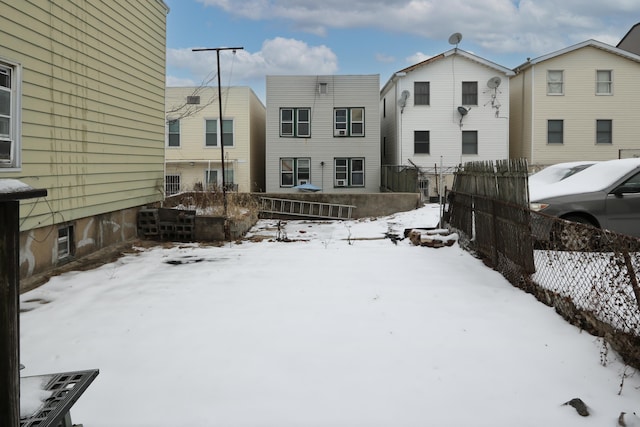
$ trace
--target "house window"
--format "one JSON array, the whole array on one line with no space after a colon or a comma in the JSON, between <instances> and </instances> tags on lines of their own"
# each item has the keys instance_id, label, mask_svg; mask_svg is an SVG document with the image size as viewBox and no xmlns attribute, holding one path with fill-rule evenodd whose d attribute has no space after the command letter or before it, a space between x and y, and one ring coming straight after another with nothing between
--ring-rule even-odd
<instances>
[{"instance_id":1,"label":"house window","mask_svg":"<svg viewBox=\"0 0 640 427\"><path fill-rule=\"evenodd\" d=\"M19 71L18 66L4 63L0 63L0 168L11 168L20 166L20 131L21 127L18 121L19 114L20 90Z\"/></svg>"},{"instance_id":2,"label":"house window","mask_svg":"<svg viewBox=\"0 0 640 427\"><path fill-rule=\"evenodd\" d=\"M168 147L180 147L180 121L176 119L174 120L169 120L168 125Z\"/></svg>"},{"instance_id":3,"label":"house window","mask_svg":"<svg viewBox=\"0 0 640 427\"><path fill-rule=\"evenodd\" d=\"M596 75L596 95L612 95L612 70L597 70Z\"/></svg>"},{"instance_id":4,"label":"house window","mask_svg":"<svg viewBox=\"0 0 640 427\"><path fill-rule=\"evenodd\" d=\"M364 118L365 112L364 108L357 107L359 108L338 108L334 109L334 136L364 136Z\"/></svg>"},{"instance_id":5,"label":"house window","mask_svg":"<svg viewBox=\"0 0 640 427\"><path fill-rule=\"evenodd\" d=\"M204 181L206 185L206 189L208 190L215 189L218 185L218 171L216 170L207 169L206 171L205 169L205 177Z\"/></svg>"},{"instance_id":6,"label":"house window","mask_svg":"<svg viewBox=\"0 0 640 427\"><path fill-rule=\"evenodd\" d=\"M430 82L414 82L414 105L430 105Z\"/></svg>"},{"instance_id":7,"label":"house window","mask_svg":"<svg viewBox=\"0 0 640 427\"><path fill-rule=\"evenodd\" d=\"M234 169L230 167L225 167L224 174L225 181L224 183L226 192L227 191L237 191L237 184L234 183Z\"/></svg>"},{"instance_id":8,"label":"house window","mask_svg":"<svg viewBox=\"0 0 640 427\"><path fill-rule=\"evenodd\" d=\"M478 138L477 131L462 131L462 154L478 154Z\"/></svg>"},{"instance_id":9,"label":"house window","mask_svg":"<svg viewBox=\"0 0 640 427\"><path fill-rule=\"evenodd\" d=\"M336 158L334 161L334 187L364 187L364 158Z\"/></svg>"},{"instance_id":10,"label":"house window","mask_svg":"<svg viewBox=\"0 0 640 427\"><path fill-rule=\"evenodd\" d=\"M205 147L215 147L219 146L218 131L218 122L216 118L211 120L205 120ZM228 120L222 119L224 147L231 147L234 145L233 124L233 120Z\"/></svg>"},{"instance_id":11,"label":"house window","mask_svg":"<svg viewBox=\"0 0 640 427\"><path fill-rule=\"evenodd\" d=\"M280 136L299 137L310 137L310 108L282 108L280 111Z\"/></svg>"},{"instance_id":12,"label":"house window","mask_svg":"<svg viewBox=\"0 0 640 427\"><path fill-rule=\"evenodd\" d=\"M327 94L328 92L328 85L326 82L322 82L318 84L318 93L321 94Z\"/></svg>"},{"instance_id":13,"label":"house window","mask_svg":"<svg viewBox=\"0 0 640 427\"><path fill-rule=\"evenodd\" d=\"M429 131L414 131L414 154L429 154L430 148L430 144L429 137L430 139Z\"/></svg>"},{"instance_id":14,"label":"house window","mask_svg":"<svg viewBox=\"0 0 640 427\"><path fill-rule=\"evenodd\" d=\"M180 179L180 175L165 175L165 192L166 196L167 196L179 193L181 189Z\"/></svg>"},{"instance_id":15,"label":"house window","mask_svg":"<svg viewBox=\"0 0 640 427\"><path fill-rule=\"evenodd\" d=\"M547 70L547 95L563 95L564 91L563 83L564 79L562 70Z\"/></svg>"},{"instance_id":16,"label":"house window","mask_svg":"<svg viewBox=\"0 0 640 427\"><path fill-rule=\"evenodd\" d=\"M612 144L612 120L596 120L596 144Z\"/></svg>"},{"instance_id":17,"label":"house window","mask_svg":"<svg viewBox=\"0 0 640 427\"><path fill-rule=\"evenodd\" d=\"M563 144L563 120L548 120L548 144Z\"/></svg>"},{"instance_id":18,"label":"house window","mask_svg":"<svg viewBox=\"0 0 640 427\"><path fill-rule=\"evenodd\" d=\"M73 254L74 249L73 244L73 225L66 225L58 228L58 236L57 243L58 255L58 259L61 260L71 257Z\"/></svg>"},{"instance_id":19,"label":"house window","mask_svg":"<svg viewBox=\"0 0 640 427\"><path fill-rule=\"evenodd\" d=\"M462 105L478 105L478 86L477 82L462 82Z\"/></svg>"},{"instance_id":20,"label":"house window","mask_svg":"<svg viewBox=\"0 0 640 427\"><path fill-rule=\"evenodd\" d=\"M310 183L310 158L282 158L280 161L280 187L290 187Z\"/></svg>"}]
</instances>

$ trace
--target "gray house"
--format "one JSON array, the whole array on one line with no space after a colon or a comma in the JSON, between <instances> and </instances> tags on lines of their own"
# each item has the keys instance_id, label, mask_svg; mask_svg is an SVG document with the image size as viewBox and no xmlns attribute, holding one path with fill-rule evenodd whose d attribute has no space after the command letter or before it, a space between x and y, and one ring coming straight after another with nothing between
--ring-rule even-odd
<instances>
[{"instance_id":1,"label":"gray house","mask_svg":"<svg viewBox=\"0 0 640 427\"><path fill-rule=\"evenodd\" d=\"M345 193L379 192L380 171L379 75L310 75L306 76L266 76L266 193L289 193L299 191L297 186L306 184L315 186L324 192Z\"/></svg>"}]
</instances>

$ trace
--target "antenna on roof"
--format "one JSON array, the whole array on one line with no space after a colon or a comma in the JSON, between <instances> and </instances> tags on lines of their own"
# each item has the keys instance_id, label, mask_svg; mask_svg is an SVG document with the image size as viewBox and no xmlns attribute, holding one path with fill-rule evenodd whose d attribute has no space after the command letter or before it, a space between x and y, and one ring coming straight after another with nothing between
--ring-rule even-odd
<instances>
[{"instance_id":1,"label":"antenna on roof","mask_svg":"<svg viewBox=\"0 0 640 427\"><path fill-rule=\"evenodd\" d=\"M457 46L456 47L457 49L458 45L462 39L462 34L457 32L451 35L448 40L449 44Z\"/></svg>"}]
</instances>

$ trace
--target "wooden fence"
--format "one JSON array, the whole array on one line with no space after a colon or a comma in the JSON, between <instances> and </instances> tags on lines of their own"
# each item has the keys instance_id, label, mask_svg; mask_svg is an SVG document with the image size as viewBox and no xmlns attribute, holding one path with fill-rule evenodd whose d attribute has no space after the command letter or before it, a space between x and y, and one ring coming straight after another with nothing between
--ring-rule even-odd
<instances>
[{"instance_id":1,"label":"wooden fence","mask_svg":"<svg viewBox=\"0 0 640 427\"><path fill-rule=\"evenodd\" d=\"M535 272L533 257L533 240L531 234L528 189L528 167L525 159L512 159L498 161L475 162L467 163L456 173L452 190L449 197L449 222L452 227L458 229L468 236L473 238L475 250L484 258L488 260L500 271L510 275L518 272L528 274Z\"/></svg>"}]
</instances>

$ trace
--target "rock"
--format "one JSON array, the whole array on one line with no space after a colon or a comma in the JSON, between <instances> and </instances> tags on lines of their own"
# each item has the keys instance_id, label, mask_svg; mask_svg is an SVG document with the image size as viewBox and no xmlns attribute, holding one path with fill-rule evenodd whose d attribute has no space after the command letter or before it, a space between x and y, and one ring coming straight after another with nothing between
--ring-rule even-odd
<instances>
[{"instance_id":1,"label":"rock","mask_svg":"<svg viewBox=\"0 0 640 427\"><path fill-rule=\"evenodd\" d=\"M564 403L564 405L568 405L574 407L580 416L589 416L588 408L587 407L585 403L579 398L574 398L569 401Z\"/></svg>"}]
</instances>

